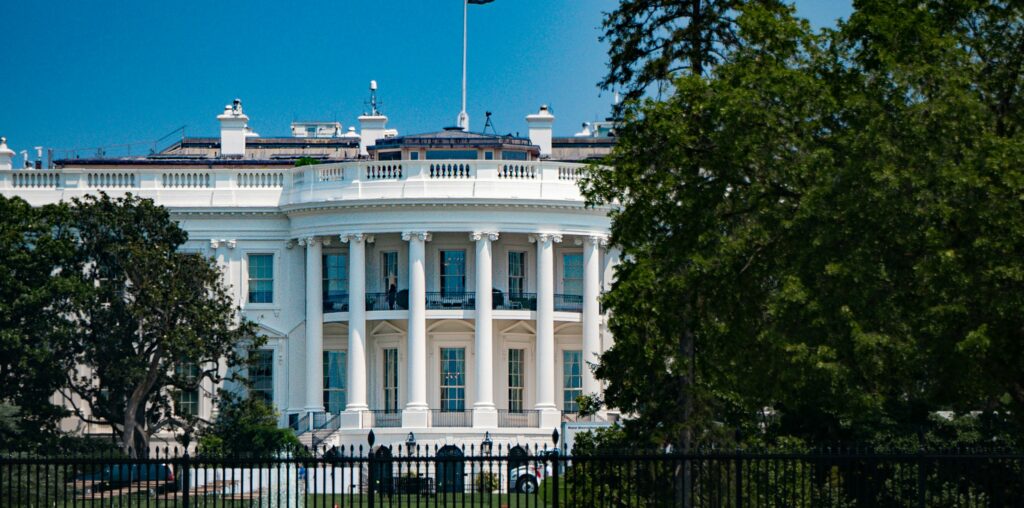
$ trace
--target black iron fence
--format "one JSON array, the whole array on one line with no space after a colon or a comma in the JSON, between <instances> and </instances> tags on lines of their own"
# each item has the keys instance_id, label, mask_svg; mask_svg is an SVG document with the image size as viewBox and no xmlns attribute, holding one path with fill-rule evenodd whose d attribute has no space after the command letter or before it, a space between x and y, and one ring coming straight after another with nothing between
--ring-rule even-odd
<instances>
[{"instance_id":1,"label":"black iron fence","mask_svg":"<svg viewBox=\"0 0 1024 508\"><path fill-rule=\"evenodd\" d=\"M392 446L348 447L270 458L232 458L179 455L163 452L135 460L121 457L43 457L12 454L0 456L0 507L102 507L113 506L180 507L356 507L376 506L601 507L869 507L1024 507L1024 453L873 453L867 452L773 453L639 454L569 456L550 449L510 445L429 447L399 444Z\"/></svg>"}]
</instances>

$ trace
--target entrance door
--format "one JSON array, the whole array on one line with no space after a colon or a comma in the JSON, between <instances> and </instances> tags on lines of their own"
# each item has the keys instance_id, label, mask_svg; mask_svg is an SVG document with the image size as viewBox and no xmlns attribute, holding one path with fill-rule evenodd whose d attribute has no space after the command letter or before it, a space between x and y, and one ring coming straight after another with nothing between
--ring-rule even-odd
<instances>
[{"instance_id":1,"label":"entrance door","mask_svg":"<svg viewBox=\"0 0 1024 508\"><path fill-rule=\"evenodd\" d=\"M464 460L461 460L463 453L460 449L452 445L447 445L439 450L435 455L438 459L437 466L437 492L464 492Z\"/></svg>"},{"instance_id":2,"label":"entrance door","mask_svg":"<svg viewBox=\"0 0 1024 508\"><path fill-rule=\"evenodd\" d=\"M380 446L374 453L374 461L373 465L374 483L373 487L376 492L388 494L392 494L394 488L392 455L390 449L384 446Z\"/></svg>"}]
</instances>

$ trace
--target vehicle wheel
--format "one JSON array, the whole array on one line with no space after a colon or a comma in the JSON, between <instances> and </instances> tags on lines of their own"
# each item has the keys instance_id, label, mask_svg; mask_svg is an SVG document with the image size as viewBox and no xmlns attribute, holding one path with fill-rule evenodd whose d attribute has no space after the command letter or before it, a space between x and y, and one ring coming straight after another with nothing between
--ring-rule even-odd
<instances>
[{"instance_id":1,"label":"vehicle wheel","mask_svg":"<svg viewBox=\"0 0 1024 508\"><path fill-rule=\"evenodd\" d=\"M520 493L531 494L537 491L537 483L536 479L531 476L524 476L517 480L516 491Z\"/></svg>"}]
</instances>

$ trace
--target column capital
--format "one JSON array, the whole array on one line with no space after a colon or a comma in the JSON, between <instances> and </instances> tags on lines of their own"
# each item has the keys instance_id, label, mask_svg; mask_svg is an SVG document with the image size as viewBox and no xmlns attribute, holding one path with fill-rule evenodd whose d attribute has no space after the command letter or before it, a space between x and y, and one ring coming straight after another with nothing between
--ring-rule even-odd
<instances>
[{"instance_id":1,"label":"column capital","mask_svg":"<svg viewBox=\"0 0 1024 508\"><path fill-rule=\"evenodd\" d=\"M608 247L608 238L606 235L594 234L589 235L576 236L574 240L574 245L581 246L585 244L594 245L601 247Z\"/></svg>"},{"instance_id":2,"label":"column capital","mask_svg":"<svg viewBox=\"0 0 1024 508\"><path fill-rule=\"evenodd\" d=\"M427 242L432 241L432 234L428 232L424 231L406 231L408 232L403 232L401 237L405 241L410 241L415 237L422 241Z\"/></svg>"},{"instance_id":3,"label":"column capital","mask_svg":"<svg viewBox=\"0 0 1024 508\"><path fill-rule=\"evenodd\" d=\"M360 243L358 242L374 243L376 237L372 234L362 233L344 233L338 236L342 243L347 243L351 242Z\"/></svg>"},{"instance_id":4,"label":"column capital","mask_svg":"<svg viewBox=\"0 0 1024 508\"><path fill-rule=\"evenodd\" d=\"M558 233L536 233L538 234L529 235L528 239L530 243L544 243L550 240L553 243L562 243L562 234Z\"/></svg>"},{"instance_id":5,"label":"column capital","mask_svg":"<svg viewBox=\"0 0 1024 508\"><path fill-rule=\"evenodd\" d=\"M213 249L217 249L221 246L221 241L217 239L211 239L209 240L210 248Z\"/></svg>"},{"instance_id":6,"label":"column capital","mask_svg":"<svg viewBox=\"0 0 1024 508\"><path fill-rule=\"evenodd\" d=\"M308 236L306 237L302 237L298 238L297 242L299 246L308 247L317 245L321 241L315 236Z\"/></svg>"},{"instance_id":7,"label":"column capital","mask_svg":"<svg viewBox=\"0 0 1024 508\"><path fill-rule=\"evenodd\" d=\"M499 232L474 232L470 233L469 237L471 241L480 241L485 239L492 242L497 240L499 237Z\"/></svg>"},{"instance_id":8,"label":"column capital","mask_svg":"<svg viewBox=\"0 0 1024 508\"><path fill-rule=\"evenodd\" d=\"M286 249L292 249L298 244L298 240L296 239L290 239L285 242L285 245Z\"/></svg>"}]
</instances>

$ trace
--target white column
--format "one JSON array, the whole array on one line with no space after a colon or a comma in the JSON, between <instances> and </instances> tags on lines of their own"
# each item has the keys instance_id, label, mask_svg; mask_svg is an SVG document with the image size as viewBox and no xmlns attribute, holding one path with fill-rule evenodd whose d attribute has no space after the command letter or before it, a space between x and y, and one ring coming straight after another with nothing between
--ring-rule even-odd
<instances>
[{"instance_id":1,"label":"white column","mask_svg":"<svg viewBox=\"0 0 1024 508\"><path fill-rule=\"evenodd\" d=\"M498 423L494 399L493 384L494 368L493 364L492 303L492 242L497 240L499 233L472 233L469 238L476 242L475 260L476 268L476 285L475 292L476 312L475 335L475 376L476 400L474 407L473 426L480 428L496 428Z\"/></svg>"},{"instance_id":2,"label":"white column","mask_svg":"<svg viewBox=\"0 0 1024 508\"><path fill-rule=\"evenodd\" d=\"M348 326L347 377L346 381L347 399L346 411L368 411L367 400L366 338L366 304L365 253L366 243L373 240L371 236L360 233L341 235L341 241L349 243L349 278L348 299L349 317Z\"/></svg>"},{"instance_id":3,"label":"white column","mask_svg":"<svg viewBox=\"0 0 1024 508\"><path fill-rule=\"evenodd\" d=\"M583 239L583 301L582 314L583 336L583 354L582 391L585 395L596 394L600 391L600 387L590 367L591 363L596 363L601 352L600 319L599 299L600 295L600 247L605 238L597 236L590 236Z\"/></svg>"},{"instance_id":4,"label":"white column","mask_svg":"<svg viewBox=\"0 0 1024 508\"><path fill-rule=\"evenodd\" d=\"M316 237L306 237L299 241L306 249L306 265L305 288L306 319L305 326L306 412L323 412L322 394L323 386L322 363L323 339L322 335L323 325L322 281L322 245Z\"/></svg>"},{"instance_id":5,"label":"white column","mask_svg":"<svg viewBox=\"0 0 1024 508\"><path fill-rule=\"evenodd\" d=\"M540 424L542 428L554 427L560 424L560 414L555 403L556 386L555 379L554 307L554 295L553 244L561 241L561 235L555 234L544 233L531 236L530 240L537 243L537 274L536 367L536 402L535 407L540 413Z\"/></svg>"},{"instance_id":6,"label":"white column","mask_svg":"<svg viewBox=\"0 0 1024 508\"><path fill-rule=\"evenodd\" d=\"M429 410L426 393L426 344L425 301L426 297L425 252L425 242L430 241L430 234L426 232L407 232L402 235L403 239L409 242L409 311L407 345L407 368L406 391L408 399L403 415L403 427L414 428L424 428L428 426L429 418Z\"/></svg>"}]
</instances>

